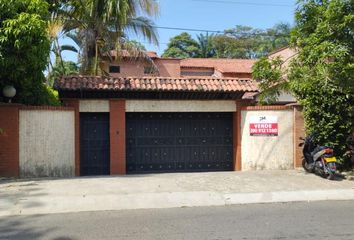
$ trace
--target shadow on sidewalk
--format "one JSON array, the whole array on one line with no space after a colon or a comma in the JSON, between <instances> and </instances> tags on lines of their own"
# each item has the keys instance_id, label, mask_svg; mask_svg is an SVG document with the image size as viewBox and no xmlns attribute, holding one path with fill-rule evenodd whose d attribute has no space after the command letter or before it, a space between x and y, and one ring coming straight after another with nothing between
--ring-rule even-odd
<instances>
[{"instance_id":1,"label":"shadow on sidewalk","mask_svg":"<svg viewBox=\"0 0 354 240\"><path fill-rule=\"evenodd\" d=\"M35 223L41 216L39 215L33 215L30 217L23 216L5 217L1 218L0 225L0 239L17 239L21 240L34 239L41 239L64 240L74 240L76 239L69 236L63 236L49 237L57 228L52 227L48 228L45 226L39 227L41 228L35 227Z\"/></svg>"}]
</instances>

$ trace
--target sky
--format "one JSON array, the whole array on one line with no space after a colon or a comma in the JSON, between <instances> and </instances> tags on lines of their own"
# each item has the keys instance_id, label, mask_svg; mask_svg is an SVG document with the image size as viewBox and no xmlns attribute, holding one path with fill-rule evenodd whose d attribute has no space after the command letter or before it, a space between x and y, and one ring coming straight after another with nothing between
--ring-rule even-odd
<instances>
[{"instance_id":1,"label":"sky","mask_svg":"<svg viewBox=\"0 0 354 240\"><path fill-rule=\"evenodd\" d=\"M294 12L296 0L159 0L160 12L159 16L153 20L158 27L165 27L182 28L221 31L235 27L237 25L244 25L263 29L272 27L276 24L281 22L294 24ZM159 46L149 44L146 40L133 36L129 37L144 44L147 50L155 51L161 56L170 38L185 31L178 30L158 29L159 41ZM76 61L77 56L70 52L64 51L63 56L64 60ZM62 39L60 43L67 44L74 44L66 39ZM189 33L194 37L198 34L203 32L196 32L190 31Z\"/></svg>"}]
</instances>

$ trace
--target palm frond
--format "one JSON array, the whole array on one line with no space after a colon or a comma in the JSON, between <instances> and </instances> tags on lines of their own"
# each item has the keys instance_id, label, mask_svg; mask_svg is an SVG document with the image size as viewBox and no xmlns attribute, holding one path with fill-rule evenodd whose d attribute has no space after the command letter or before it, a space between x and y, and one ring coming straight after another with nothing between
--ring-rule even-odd
<instances>
[{"instance_id":1,"label":"palm frond","mask_svg":"<svg viewBox=\"0 0 354 240\"><path fill-rule=\"evenodd\" d=\"M135 34L135 35L140 36L140 35L151 43L157 45L159 44L158 39L158 34L156 29L152 21L151 20L144 17L138 17L134 18L130 18L125 28L126 31L130 31Z\"/></svg>"},{"instance_id":2,"label":"palm frond","mask_svg":"<svg viewBox=\"0 0 354 240\"><path fill-rule=\"evenodd\" d=\"M77 48L71 45L61 45L60 48L61 51L69 51L77 53L80 52L76 49Z\"/></svg>"}]
</instances>

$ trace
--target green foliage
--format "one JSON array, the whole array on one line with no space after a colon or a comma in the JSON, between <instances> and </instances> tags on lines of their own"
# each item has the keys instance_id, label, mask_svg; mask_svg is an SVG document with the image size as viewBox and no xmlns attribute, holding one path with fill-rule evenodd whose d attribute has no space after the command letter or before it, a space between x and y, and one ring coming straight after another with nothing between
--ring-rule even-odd
<instances>
[{"instance_id":1,"label":"green foliage","mask_svg":"<svg viewBox=\"0 0 354 240\"><path fill-rule=\"evenodd\" d=\"M54 66L53 67L51 71L48 75L47 77L48 81L47 81L49 86L52 86L56 78L57 79L61 77L61 76L70 75L74 75L79 73L79 68L77 64L71 61L63 61L63 62Z\"/></svg>"},{"instance_id":2,"label":"green foliage","mask_svg":"<svg viewBox=\"0 0 354 240\"><path fill-rule=\"evenodd\" d=\"M283 75L284 74L282 68L283 61L279 58L270 59L263 57L254 64L253 68L253 72L252 74L254 79L259 79L258 86L261 91L260 95L260 104L271 104L275 102L282 91L288 91L288 82L284 80Z\"/></svg>"},{"instance_id":3,"label":"green foliage","mask_svg":"<svg viewBox=\"0 0 354 240\"><path fill-rule=\"evenodd\" d=\"M347 97L338 86L331 84L326 85L319 81L313 83L311 86L307 87L305 91L301 91L301 95L305 95L307 96L299 101L304 107L304 114L306 131L309 133L317 133L317 138L320 143L329 146L334 146L335 154L340 157L341 163L347 164L343 156L346 151L345 141L348 136L353 130L353 115L352 117L353 106Z\"/></svg>"},{"instance_id":4,"label":"green foliage","mask_svg":"<svg viewBox=\"0 0 354 240\"><path fill-rule=\"evenodd\" d=\"M199 57L202 58L211 58L216 57L216 51L214 47L214 39L215 35L211 35L207 34L206 35L202 34L197 35L197 36L199 51Z\"/></svg>"},{"instance_id":5,"label":"green foliage","mask_svg":"<svg viewBox=\"0 0 354 240\"><path fill-rule=\"evenodd\" d=\"M147 50L143 44L137 41L133 40L129 40L125 43L128 45L132 45L130 46L141 51L147 51Z\"/></svg>"},{"instance_id":6,"label":"green foliage","mask_svg":"<svg viewBox=\"0 0 354 240\"><path fill-rule=\"evenodd\" d=\"M14 101L26 104L34 104L38 105L52 103L56 103L57 101L52 93L44 85L45 78L43 72L47 64L50 46L47 30L48 5L46 1L42 0L9 0L0 2L0 88L6 85L13 85L17 91Z\"/></svg>"},{"instance_id":7,"label":"green foliage","mask_svg":"<svg viewBox=\"0 0 354 240\"><path fill-rule=\"evenodd\" d=\"M144 38L152 43L158 43L156 30L153 23L148 17L156 16L158 12L158 3L154 0L119 0L88 0L84 1L78 0L70 0L63 9L62 14L65 18L64 25L64 32L77 31L77 35L80 42L80 72L84 74L93 74L95 75L103 73L99 63L103 59L105 54L112 49L116 49L118 53L124 48L127 41L127 33L134 34ZM137 16L140 14L144 16Z\"/></svg>"},{"instance_id":8,"label":"green foliage","mask_svg":"<svg viewBox=\"0 0 354 240\"><path fill-rule=\"evenodd\" d=\"M261 90L267 91L271 94L278 92L277 87L286 85L302 105L307 133L317 133L319 144L333 146L337 155L344 166L349 162L343 157L345 152L345 139L354 129L353 123L354 83L354 1L346 0L319 1L315 0L300 0L298 4L296 15L296 25L292 33L291 45L299 52L286 69L279 75L279 62L272 62L272 60L262 59L254 66L254 77L260 81Z\"/></svg>"},{"instance_id":9,"label":"green foliage","mask_svg":"<svg viewBox=\"0 0 354 240\"><path fill-rule=\"evenodd\" d=\"M263 30L261 29L255 29L251 27L247 26L241 26L239 25L232 29L225 30L225 33L220 35L215 36L213 42L217 57L220 58L258 58L266 55L275 50L283 47L288 46L290 39L290 34L291 28L288 24L280 23L271 28Z\"/></svg>"},{"instance_id":10,"label":"green foliage","mask_svg":"<svg viewBox=\"0 0 354 240\"><path fill-rule=\"evenodd\" d=\"M60 101L58 99L58 93L50 87L43 84L26 84L27 82L22 86L22 93L19 100L22 103L28 105L60 105Z\"/></svg>"},{"instance_id":11,"label":"green foliage","mask_svg":"<svg viewBox=\"0 0 354 240\"><path fill-rule=\"evenodd\" d=\"M190 34L184 32L170 39L170 41L167 48L163 54L162 56L165 57L186 58L190 58L197 57L199 56L199 47L198 42L193 39Z\"/></svg>"},{"instance_id":12,"label":"green foliage","mask_svg":"<svg viewBox=\"0 0 354 240\"><path fill-rule=\"evenodd\" d=\"M165 57L192 58L198 57L205 58L258 58L266 55L276 49L287 46L290 40L290 33L291 29L288 24L280 23L271 28L265 30L252 28L247 26L237 26L232 29L225 30L225 33L216 35L201 34L197 36L197 41L192 38L188 33L183 33L170 39L168 46L163 55Z\"/></svg>"}]
</instances>

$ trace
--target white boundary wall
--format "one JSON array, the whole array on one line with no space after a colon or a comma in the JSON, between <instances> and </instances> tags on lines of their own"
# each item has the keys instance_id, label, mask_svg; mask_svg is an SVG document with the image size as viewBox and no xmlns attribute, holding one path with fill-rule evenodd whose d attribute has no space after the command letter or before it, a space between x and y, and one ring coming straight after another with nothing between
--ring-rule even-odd
<instances>
[{"instance_id":1,"label":"white boundary wall","mask_svg":"<svg viewBox=\"0 0 354 240\"><path fill-rule=\"evenodd\" d=\"M80 100L79 103L79 111L82 112L108 112L110 111L109 106L109 100Z\"/></svg>"},{"instance_id":2,"label":"white boundary wall","mask_svg":"<svg viewBox=\"0 0 354 240\"><path fill-rule=\"evenodd\" d=\"M235 101L231 100L126 100L126 112L236 112L236 105ZM109 100L80 100L79 105L79 112L110 112Z\"/></svg>"},{"instance_id":3,"label":"white boundary wall","mask_svg":"<svg viewBox=\"0 0 354 240\"><path fill-rule=\"evenodd\" d=\"M242 170L261 170L265 169L269 170L278 169L293 169L294 165L294 151L293 138L294 120L293 109L287 110L241 110L241 131L242 137L241 146ZM250 136L250 120L251 116L272 116L277 118L278 124L278 136Z\"/></svg>"},{"instance_id":4,"label":"white boundary wall","mask_svg":"<svg viewBox=\"0 0 354 240\"><path fill-rule=\"evenodd\" d=\"M235 101L229 100L169 100L126 100L126 112L236 112L236 105Z\"/></svg>"},{"instance_id":5,"label":"white boundary wall","mask_svg":"<svg viewBox=\"0 0 354 240\"><path fill-rule=\"evenodd\" d=\"M20 177L69 177L74 176L75 164L75 144L74 139L75 135L74 124L74 111L66 110L30 110L20 110L19 115L19 139Z\"/></svg>"}]
</instances>

